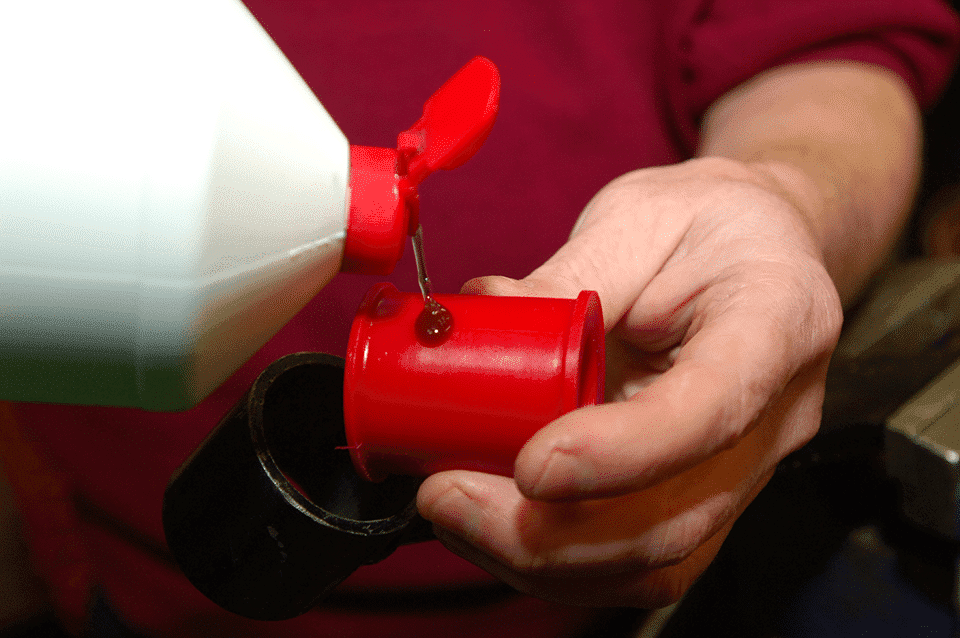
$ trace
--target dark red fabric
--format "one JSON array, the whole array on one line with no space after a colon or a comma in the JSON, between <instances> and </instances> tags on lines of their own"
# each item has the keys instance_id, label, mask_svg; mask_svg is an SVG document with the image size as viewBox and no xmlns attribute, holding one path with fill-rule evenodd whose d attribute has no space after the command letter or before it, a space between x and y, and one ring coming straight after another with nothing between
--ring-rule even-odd
<instances>
[{"instance_id":1,"label":"dark red fabric","mask_svg":"<svg viewBox=\"0 0 960 638\"><path fill-rule=\"evenodd\" d=\"M929 1L909 2L878 0L696 0L684 3L686 10L677 13L667 30L667 47L675 56L668 75L669 93L683 141L689 145L696 145L696 120L717 97L737 84L766 69L784 63L830 59L846 59L884 66L900 74L912 89L921 105L927 108L933 104L952 70L950 52L956 48L957 24L955 15L946 16L944 4Z\"/></svg>"},{"instance_id":2,"label":"dark red fabric","mask_svg":"<svg viewBox=\"0 0 960 638\"><path fill-rule=\"evenodd\" d=\"M496 62L502 74L501 114L485 146L463 167L431 176L423 185L421 213L430 272L438 292L454 292L469 278L492 273L523 277L561 245L580 210L600 187L625 171L687 159L696 145L696 121L712 100L756 72L786 61L843 58L884 65L903 76L923 104L932 104L949 73L958 40L957 18L936 0L589 0L559 3L516 2L512 0L375 2L302 0L248 0L250 8L294 64L353 144L393 146L397 133L418 119L423 101L468 59L481 53ZM270 361L292 351L313 350L342 354L352 317L373 277L340 275L226 384L197 408L182 414L155 414L127 409L41 405L16 405L17 420L43 441L47 461L72 477L75 493L150 542L161 545L160 503L166 479ZM95 553L98 580L122 618L156 635L327 636L517 635L558 636L577 632L591 613L525 598L460 610L389 612L373 607L363 613L323 611L280 624L248 623L216 609L172 570L106 528L90 523L85 538ZM382 564L362 569L342 586L346 589L484 585L491 577L433 544L403 549ZM417 289L410 250L389 279L404 291Z\"/></svg>"}]
</instances>

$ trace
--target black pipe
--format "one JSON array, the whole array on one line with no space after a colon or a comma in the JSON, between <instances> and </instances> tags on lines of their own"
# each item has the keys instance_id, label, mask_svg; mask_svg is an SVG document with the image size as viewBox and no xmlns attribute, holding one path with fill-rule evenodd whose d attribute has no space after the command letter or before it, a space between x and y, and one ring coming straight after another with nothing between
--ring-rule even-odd
<instances>
[{"instance_id":1,"label":"black pipe","mask_svg":"<svg viewBox=\"0 0 960 638\"><path fill-rule=\"evenodd\" d=\"M167 543L184 574L207 597L229 611L257 620L280 620L294 617L309 610L359 566L383 559L402 543L429 539L429 526L416 514L415 497L421 478L392 476L379 483L369 483L355 472L347 450L343 422L343 359L326 354L298 353L278 359L262 373L245 396L173 475L164 495L163 522Z\"/></svg>"}]
</instances>

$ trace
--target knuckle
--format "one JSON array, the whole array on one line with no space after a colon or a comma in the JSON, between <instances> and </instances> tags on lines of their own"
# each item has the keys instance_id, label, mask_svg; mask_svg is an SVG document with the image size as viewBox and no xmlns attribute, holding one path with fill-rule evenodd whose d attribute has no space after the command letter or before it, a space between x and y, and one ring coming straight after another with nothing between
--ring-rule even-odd
<instances>
[{"instance_id":1,"label":"knuckle","mask_svg":"<svg viewBox=\"0 0 960 638\"><path fill-rule=\"evenodd\" d=\"M821 304L822 308L821 331L821 338L824 345L831 351L839 338L843 323L844 317L842 302L838 292L831 281L826 285Z\"/></svg>"},{"instance_id":2,"label":"knuckle","mask_svg":"<svg viewBox=\"0 0 960 638\"><path fill-rule=\"evenodd\" d=\"M713 427L709 438L713 443L713 451L718 452L728 450L736 446L746 432L760 415L770 396L770 379L756 377L753 370L729 369L725 371L711 370L713 377L712 386L723 389L724 400L715 401L711 421L708 427Z\"/></svg>"},{"instance_id":3,"label":"knuckle","mask_svg":"<svg viewBox=\"0 0 960 638\"><path fill-rule=\"evenodd\" d=\"M798 285L799 290L794 294L800 299L796 302L798 313L793 326L788 328L788 337L795 348L799 348L799 359L805 362L820 363L830 356L839 338L843 323L843 313L842 302L835 286L823 267L817 263L809 277Z\"/></svg>"},{"instance_id":4,"label":"knuckle","mask_svg":"<svg viewBox=\"0 0 960 638\"><path fill-rule=\"evenodd\" d=\"M660 569L670 567L681 563L690 557L709 538L716 532L717 525L726 518L732 505L726 497L716 499L684 512L664 525L650 530L650 534L639 538L636 546L638 566L644 569Z\"/></svg>"}]
</instances>

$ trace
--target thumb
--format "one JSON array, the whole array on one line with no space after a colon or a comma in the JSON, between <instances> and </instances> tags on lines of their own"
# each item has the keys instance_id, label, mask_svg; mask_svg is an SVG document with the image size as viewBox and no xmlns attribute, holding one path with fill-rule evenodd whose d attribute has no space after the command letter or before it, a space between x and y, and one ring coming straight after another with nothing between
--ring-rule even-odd
<instances>
[{"instance_id":1,"label":"thumb","mask_svg":"<svg viewBox=\"0 0 960 638\"><path fill-rule=\"evenodd\" d=\"M468 294L482 294L502 296L528 296L562 298L575 298L582 290L594 290L598 292L597 287L603 283L599 273L607 266L590 255L596 249L578 237L570 240L543 264L521 280L502 276L490 276L473 279L464 284L462 292Z\"/></svg>"}]
</instances>

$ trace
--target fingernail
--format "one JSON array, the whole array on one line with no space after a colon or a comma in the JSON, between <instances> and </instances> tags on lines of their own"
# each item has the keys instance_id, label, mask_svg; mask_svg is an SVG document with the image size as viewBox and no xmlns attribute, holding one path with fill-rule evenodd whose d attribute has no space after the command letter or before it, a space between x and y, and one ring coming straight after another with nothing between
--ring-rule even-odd
<instances>
[{"instance_id":1,"label":"fingernail","mask_svg":"<svg viewBox=\"0 0 960 638\"><path fill-rule=\"evenodd\" d=\"M595 476L590 467L586 464L572 451L563 447L555 446L542 464L540 472L527 481L518 477L518 483L523 491L530 496L542 498L559 498L572 496L589 489L595 482Z\"/></svg>"}]
</instances>

